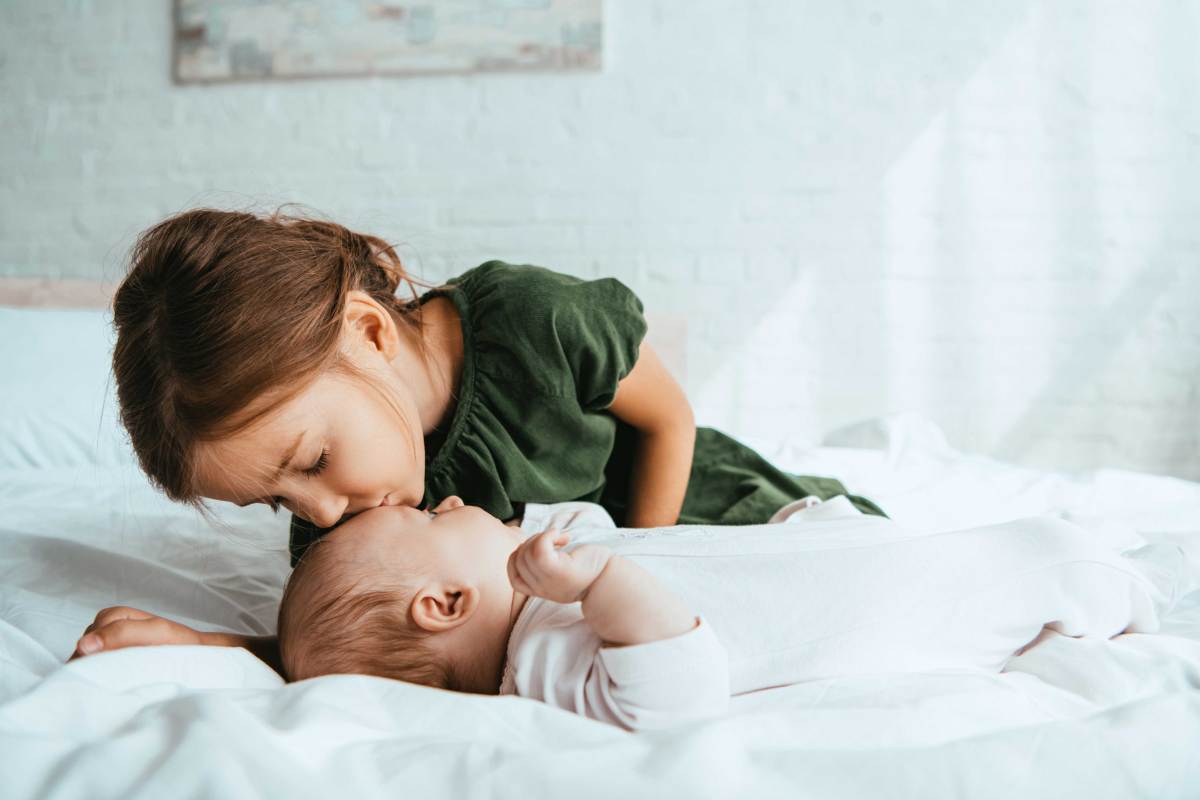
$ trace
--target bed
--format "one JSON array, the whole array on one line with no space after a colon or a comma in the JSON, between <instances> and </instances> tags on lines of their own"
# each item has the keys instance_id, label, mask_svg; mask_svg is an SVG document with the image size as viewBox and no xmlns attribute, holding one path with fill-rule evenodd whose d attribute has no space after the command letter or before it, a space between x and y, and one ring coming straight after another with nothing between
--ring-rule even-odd
<instances>
[{"instance_id":1,"label":"bed","mask_svg":"<svg viewBox=\"0 0 1200 800\"><path fill-rule=\"evenodd\" d=\"M127 603L209 629L268 633L287 571L285 518L259 508L216 507L211 519L164 500L141 477L117 427L105 357L111 341L103 311L0 308L4 390L0 406L0 797L87 797L761 797L1200 798L1200 484L1114 470L1066 474L1022 468L955 451L932 423L912 416L880 419L834 432L817 448L786 441L752 442L779 464L803 473L836 475L910 527L937 532L1045 513L1063 515L1119 545L1132 537L1181 545L1189 555L1189 580L1159 634L1132 634L1105 641L1050 636L1011 662L1005 673L884 674L785 687L738 698L730 716L668 732L632 734L519 698L465 696L369 677L335 676L289 685L241 649L181 647L130 649L63 664L81 630L100 607Z\"/></svg>"}]
</instances>

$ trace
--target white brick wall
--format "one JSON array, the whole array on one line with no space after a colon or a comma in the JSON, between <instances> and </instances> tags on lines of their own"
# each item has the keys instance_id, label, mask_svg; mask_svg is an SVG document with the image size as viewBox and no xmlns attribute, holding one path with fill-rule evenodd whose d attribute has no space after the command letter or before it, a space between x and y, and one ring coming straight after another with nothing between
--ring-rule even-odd
<instances>
[{"instance_id":1,"label":"white brick wall","mask_svg":"<svg viewBox=\"0 0 1200 800\"><path fill-rule=\"evenodd\" d=\"M1064 467L1121 466L1200 478L1200 123L1200 4L1193 2L850 2L609 0L603 73L308 81L179 88L169 83L170 15L167 1L2 0L0 15L0 274L117 278L134 233L164 215L191 205L299 202L396 240L421 274L436 281L491 256L539 263L584 275L615 274L633 286L655 311L691 313L689 390L701 421L757 437L785 431L812 437L867 416L911 410L934 418L959 446L1029 463Z\"/></svg>"}]
</instances>

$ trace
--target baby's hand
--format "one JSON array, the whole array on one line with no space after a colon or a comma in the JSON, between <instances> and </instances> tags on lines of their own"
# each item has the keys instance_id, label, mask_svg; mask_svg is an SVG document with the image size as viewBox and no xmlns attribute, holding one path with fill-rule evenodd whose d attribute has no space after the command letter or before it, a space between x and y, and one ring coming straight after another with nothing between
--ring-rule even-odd
<instances>
[{"instance_id":1,"label":"baby's hand","mask_svg":"<svg viewBox=\"0 0 1200 800\"><path fill-rule=\"evenodd\" d=\"M554 530L550 530L531 537L521 544L510 556L507 567L509 581L518 592L562 603L572 603L580 600L608 563L613 553L606 548L596 545L582 545L567 553L560 549L569 542L569 535Z\"/></svg>"}]
</instances>

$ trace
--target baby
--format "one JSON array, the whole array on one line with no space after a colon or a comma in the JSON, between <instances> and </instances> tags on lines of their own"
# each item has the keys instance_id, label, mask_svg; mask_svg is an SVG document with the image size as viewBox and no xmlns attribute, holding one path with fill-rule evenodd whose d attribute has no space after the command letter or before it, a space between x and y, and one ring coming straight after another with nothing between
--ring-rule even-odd
<instances>
[{"instance_id":1,"label":"baby","mask_svg":"<svg viewBox=\"0 0 1200 800\"><path fill-rule=\"evenodd\" d=\"M395 505L360 513L312 547L295 570L285 591L279 618L280 649L286 672L293 681L330 673L369 673L462 692L522 695L630 729L657 728L722 713L733 695L805 681L852 674L979 668L995 671L1047 626L1067 635L1113 636L1127 630L1154 631L1164 599L1149 562L1112 553L1076 526L1046 517L945 534L916 535L881 517L826 515L801 524L616 530L610 523L528 534L452 497L433 513Z\"/></svg>"}]
</instances>

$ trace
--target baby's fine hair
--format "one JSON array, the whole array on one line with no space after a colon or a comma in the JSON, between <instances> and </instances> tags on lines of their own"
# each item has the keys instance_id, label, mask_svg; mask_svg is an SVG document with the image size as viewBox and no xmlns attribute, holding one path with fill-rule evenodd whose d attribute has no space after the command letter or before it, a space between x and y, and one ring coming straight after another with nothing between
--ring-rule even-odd
<instances>
[{"instance_id":1,"label":"baby's fine hair","mask_svg":"<svg viewBox=\"0 0 1200 800\"><path fill-rule=\"evenodd\" d=\"M168 218L142 233L132 252L130 269L114 296L113 311L117 338L112 362L122 421L144 473L172 499L199 505L194 462L195 443L237 433L291 398L326 369L352 372L339 356L343 312L349 291L360 290L389 310L404 330L420 331L418 304L395 297L400 283L406 283L415 301L416 290L391 244L328 221L279 212L267 215L197 208ZM262 398L269 399L250 412L251 403Z\"/></svg>"},{"instance_id":2,"label":"baby's fine hair","mask_svg":"<svg viewBox=\"0 0 1200 800\"><path fill-rule=\"evenodd\" d=\"M452 669L425 643L429 634L411 622L409 612L414 590L381 573L331 556L329 544L323 538L310 546L287 582L279 610L278 637L282 664L287 680L296 681L328 674L367 674L445 689L457 688Z\"/></svg>"}]
</instances>

